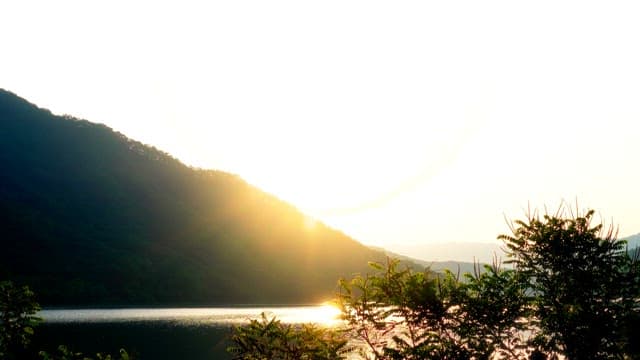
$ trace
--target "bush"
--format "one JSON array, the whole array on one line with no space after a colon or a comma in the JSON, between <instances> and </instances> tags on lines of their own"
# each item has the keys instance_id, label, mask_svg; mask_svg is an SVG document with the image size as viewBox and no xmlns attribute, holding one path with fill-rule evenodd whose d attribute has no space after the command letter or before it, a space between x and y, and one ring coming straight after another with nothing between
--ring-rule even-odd
<instances>
[{"instance_id":1,"label":"bush","mask_svg":"<svg viewBox=\"0 0 640 360\"><path fill-rule=\"evenodd\" d=\"M75 352L62 345L58 347L57 352L51 354L45 351L40 351L30 348L31 338L34 334L34 328L42 320L35 315L41 308L35 300L35 295L27 286L15 287L11 281L0 281L0 359L4 360L40 358L44 360L93 360L94 358L88 357L79 352ZM102 353L95 354L95 360L131 360L130 355L122 348L118 356Z\"/></svg>"},{"instance_id":2,"label":"bush","mask_svg":"<svg viewBox=\"0 0 640 360\"><path fill-rule=\"evenodd\" d=\"M108 360L130 360L132 359L129 355L124 349L120 349L118 356L113 356L109 354L101 353L96 354L94 358L88 357L79 352L75 352L69 349L65 345L60 345L55 353L50 354L44 351L40 351L39 355L42 360Z\"/></svg>"},{"instance_id":3,"label":"bush","mask_svg":"<svg viewBox=\"0 0 640 360\"><path fill-rule=\"evenodd\" d=\"M227 350L233 354L235 359L242 360L325 360L344 359L343 354L346 350L347 340L340 332L310 324L305 324L298 326L282 323L274 318L268 318L263 312L260 320L252 320L248 325L237 327L232 337L234 345Z\"/></svg>"},{"instance_id":4,"label":"bush","mask_svg":"<svg viewBox=\"0 0 640 360\"><path fill-rule=\"evenodd\" d=\"M40 320L35 314L40 310L39 304L35 301L33 292L27 286L17 287L10 281L0 281L0 359L17 359L23 357L31 340L35 327Z\"/></svg>"}]
</instances>

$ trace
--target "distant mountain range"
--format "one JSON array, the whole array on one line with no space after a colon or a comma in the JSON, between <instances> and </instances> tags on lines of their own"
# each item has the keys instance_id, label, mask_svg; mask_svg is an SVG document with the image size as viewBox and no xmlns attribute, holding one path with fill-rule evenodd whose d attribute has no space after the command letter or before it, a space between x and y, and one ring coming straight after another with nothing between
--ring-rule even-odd
<instances>
[{"instance_id":1,"label":"distant mountain range","mask_svg":"<svg viewBox=\"0 0 640 360\"><path fill-rule=\"evenodd\" d=\"M408 264L416 264L418 268L427 268L436 272L441 272L444 270L449 270L454 273L458 273L461 275L465 273L474 273L477 266L483 267L481 266L492 261L482 262L476 259L476 261L451 261L453 260L445 261L429 261L415 258L395 253L384 249L384 248L371 246L372 249L383 252L390 258L401 260Z\"/></svg>"},{"instance_id":2,"label":"distant mountain range","mask_svg":"<svg viewBox=\"0 0 640 360\"><path fill-rule=\"evenodd\" d=\"M502 248L501 243L475 242L461 242L435 243L425 242L405 252L411 254L415 258L441 262L463 262L472 263L476 261L483 263L491 263L496 256L504 261L506 256Z\"/></svg>"},{"instance_id":3,"label":"distant mountain range","mask_svg":"<svg viewBox=\"0 0 640 360\"><path fill-rule=\"evenodd\" d=\"M627 241L627 248L629 249L629 253L633 255L640 256L640 233L634 235L628 236L624 238L623 239Z\"/></svg>"},{"instance_id":4,"label":"distant mountain range","mask_svg":"<svg viewBox=\"0 0 640 360\"><path fill-rule=\"evenodd\" d=\"M637 234L625 237L623 239L627 241L628 246L630 249L640 247L640 233L638 234Z\"/></svg>"},{"instance_id":5,"label":"distant mountain range","mask_svg":"<svg viewBox=\"0 0 640 360\"><path fill-rule=\"evenodd\" d=\"M474 269L474 264L492 264L496 259L499 263L507 260L507 256L501 244L497 243L467 242L453 242L451 243L423 243L413 251L409 252L414 255L410 257L395 253L379 247L372 247L372 249L384 252L391 257L405 260L423 267L428 267L436 271L447 269L456 272L464 273L466 272L473 273ZM632 252L636 250L640 251L640 234L620 238L626 240L629 251Z\"/></svg>"},{"instance_id":6,"label":"distant mountain range","mask_svg":"<svg viewBox=\"0 0 640 360\"><path fill-rule=\"evenodd\" d=\"M105 126L67 116L57 116L32 104L8 91L0 91L0 278L31 285L44 305L190 304L263 303L310 303L334 297L338 278L369 270L368 261L384 261L385 254L362 245L344 234L319 223L312 229L305 225L307 218L294 207L248 184L237 176L223 172L190 168L162 151L135 141Z\"/></svg>"}]
</instances>

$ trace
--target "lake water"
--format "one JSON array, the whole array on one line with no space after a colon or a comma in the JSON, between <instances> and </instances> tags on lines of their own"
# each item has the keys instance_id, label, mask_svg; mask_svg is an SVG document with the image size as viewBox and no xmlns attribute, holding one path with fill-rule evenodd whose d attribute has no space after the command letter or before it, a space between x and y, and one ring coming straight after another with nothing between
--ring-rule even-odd
<instances>
[{"instance_id":1,"label":"lake water","mask_svg":"<svg viewBox=\"0 0 640 360\"><path fill-rule=\"evenodd\" d=\"M52 351L60 344L65 344L76 351L80 351L86 354L101 352L116 353L121 347L136 355L136 359L187 359L191 360L232 359L226 351L229 344L228 338L233 327L260 317L262 312L275 316L284 323L306 323L311 322L331 326L339 324L338 311L330 306L321 306L199 308L89 309L43 310L39 314L44 320L36 331L35 346Z\"/></svg>"}]
</instances>

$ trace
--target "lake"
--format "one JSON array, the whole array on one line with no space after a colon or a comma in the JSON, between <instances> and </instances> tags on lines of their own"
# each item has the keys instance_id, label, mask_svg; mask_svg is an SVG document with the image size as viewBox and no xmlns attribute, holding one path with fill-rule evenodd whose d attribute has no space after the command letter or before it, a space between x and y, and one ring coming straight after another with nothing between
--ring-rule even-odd
<instances>
[{"instance_id":1,"label":"lake","mask_svg":"<svg viewBox=\"0 0 640 360\"><path fill-rule=\"evenodd\" d=\"M337 309L327 305L318 306L198 308L82 309L52 309L42 310L39 314L44 320L36 331L34 343L40 348L52 351L60 344L65 344L74 350L93 355L97 352L117 353L120 348L124 348L141 360L186 359L193 360L232 359L225 349L229 346L228 338L233 327L247 322L251 319L259 318L262 311L275 316L282 321L288 323L304 323L311 322L331 326L339 324Z\"/></svg>"}]
</instances>

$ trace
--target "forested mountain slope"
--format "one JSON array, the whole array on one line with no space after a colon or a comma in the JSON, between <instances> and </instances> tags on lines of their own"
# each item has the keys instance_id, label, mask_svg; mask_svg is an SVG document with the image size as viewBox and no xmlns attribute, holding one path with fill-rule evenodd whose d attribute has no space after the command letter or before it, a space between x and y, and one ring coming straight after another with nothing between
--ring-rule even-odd
<instances>
[{"instance_id":1,"label":"forested mountain slope","mask_svg":"<svg viewBox=\"0 0 640 360\"><path fill-rule=\"evenodd\" d=\"M367 260L384 260L384 253L368 248L339 232L320 224L312 228L305 226L305 216L292 206L248 184L237 176L222 172L190 168L163 152L130 139L104 126L65 116L57 116L26 101L7 91L0 90L0 277L31 285L44 305L136 304L301 303L319 301L333 296L338 277L367 270Z\"/></svg>"}]
</instances>

